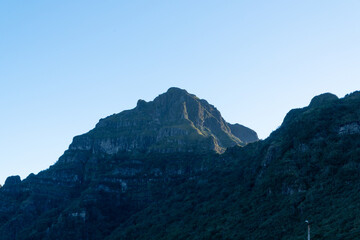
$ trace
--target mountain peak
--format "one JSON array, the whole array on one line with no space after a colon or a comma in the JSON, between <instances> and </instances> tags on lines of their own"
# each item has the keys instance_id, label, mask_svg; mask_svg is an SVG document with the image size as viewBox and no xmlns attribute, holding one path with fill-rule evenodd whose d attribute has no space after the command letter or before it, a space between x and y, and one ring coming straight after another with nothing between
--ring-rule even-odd
<instances>
[{"instance_id":1,"label":"mountain peak","mask_svg":"<svg viewBox=\"0 0 360 240\"><path fill-rule=\"evenodd\" d=\"M258 139L255 132L246 128L237 128L236 130L223 119L219 111L205 100L202 100L183 89L172 87L166 92L156 97L153 101L147 102L143 100L138 100L136 108L112 115L104 119L101 119L94 129L87 133L74 138L73 142L70 146L70 150L85 150L97 153L115 154L119 152L159 152L163 153L180 152L199 152L212 150L219 153L223 152L226 148L236 145L244 145L249 142L257 141ZM238 131L247 131L242 135ZM246 136L246 139L241 139L241 136Z\"/></svg>"},{"instance_id":2,"label":"mountain peak","mask_svg":"<svg viewBox=\"0 0 360 240\"><path fill-rule=\"evenodd\" d=\"M309 106L312 107L317 107L322 105L325 104L332 102L339 99L337 96L331 93L324 93L314 97L311 101Z\"/></svg>"},{"instance_id":3,"label":"mountain peak","mask_svg":"<svg viewBox=\"0 0 360 240\"><path fill-rule=\"evenodd\" d=\"M153 102L156 104L160 103L163 106L167 105L171 105L186 102L192 102L200 100L194 95L187 92L186 90L175 87L170 87L166 92L159 95L159 96L155 98Z\"/></svg>"},{"instance_id":4,"label":"mountain peak","mask_svg":"<svg viewBox=\"0 0 360 240\"><path fill-rule=\"evenodd\" d=\"M183 89L176 87L170 87L165 94L190 94L184 89Z\"/></svg>"}]
</instances>

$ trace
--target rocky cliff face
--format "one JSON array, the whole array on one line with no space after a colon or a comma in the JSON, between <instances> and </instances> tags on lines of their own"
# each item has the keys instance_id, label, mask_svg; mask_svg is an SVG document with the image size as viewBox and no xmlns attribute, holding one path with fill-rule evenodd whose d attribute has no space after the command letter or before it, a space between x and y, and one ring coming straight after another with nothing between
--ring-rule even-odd
<instances>
[{"instance_id":1,"label":"rocky cliff face","mask_svg":"<svg viewBox=\"0 0 360 240\"><path fill-rule=\"evenodd\" d=\"M143 99L138 101L136 108L119 113L100 120L94 129L83 135L75 137L72 144L70 146L69 150L84 150L96 153L115 154L121 152L141 152L145 153L152 152L164 153L183 152L199 152L212 150L219 153L223 152L227 147L238 145L244 146L247 143L257 141L258 139L256 132L240 125L232 125L227 123L221 116L220 112L205 100L200 99L184 90L177 88L171 88L165 93L160 95L151 102L145 102Z\"/></svg>"}]
</instances>

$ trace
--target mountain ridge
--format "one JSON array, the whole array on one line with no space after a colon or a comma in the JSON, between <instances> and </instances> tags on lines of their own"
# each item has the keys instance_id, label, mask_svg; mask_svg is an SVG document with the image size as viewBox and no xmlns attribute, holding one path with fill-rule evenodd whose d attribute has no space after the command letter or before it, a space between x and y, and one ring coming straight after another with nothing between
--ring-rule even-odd
<instances>
[{"instance_id":1,"label":"mountain ridge","mask_svg":"<svg viewBox=\"0 0 360 240\"><path fill-rule=\"evenodd\" d=\"M283 124L267 138L241 148L236 146L228 149L222 156L225 166L213 169L199 178L173 189L174 192L183 192L184 196L173 195L159 204L153 204L132 216L118 227L106 240L125 239L152 239L168 239L174 237L178 239L289 239L297 240L306 239L307 227L305 220L311 221L311 237L315 239L334 239L349 240L358 238L360 215L359 209L360 175L360 92L356 91L340 99L325 96L325 100L313 105L319 98L324 99L321 95L314 97L309 105L303 108L292 110L286 115Z\"/></svg>"},{"instance_id":2,"label":"mountain ridge","mask_svg":"<svg viewBox=\"0 0 360 240\"><path fill-rule=\"evenodd\" d=\"M355 239L360 216L358 200L360 196L360 158L360 92L356 91L340 99L327 94L314 97L309 105L303 108L291 110L285 117L281 126L265 139L242 146L236 145L230 147L221 155L210 149L206 152L167 152L147 151L141 152L115 151L111 154L96 150L91 143L81 142L74 148L70 147L56 164L36 175L32 174L22 181L18 176L9 177L4 186L0 188L0 240L57 239L211 239L303 239L303 229L301 225L307 218L313 223L312 233L316 239ZM124 116L114 115L99 122L100 128L114 127L121 117L121 125L128 124ZM186 106L188 117L194 125L198 124L192 110ZM139 112L147 112L149 103L139 100ZM167 105L170 101L166 95L161 101ZM176 109L185 109L181 100ZM159 112L175 110L160 107ZM181 118L186 111L176 112ZM230 129L232 125L222 125ZM161 122L170 120L157 119ZM273 228L274 224L281 227Z\"/></svg>"},{"instance_id":3,"label":"mountain ridge","mask_svg":"<svg viewBox=\"0 0 360 240\"><path fill-rule=\"evenodd\" d=\"M163 152L161 153L205 151L212 150L219 153L224 152L227 147L237 145L244 145L249 142L257 141L258 139L256 132L245 127L241 127L237 126L237 137L232 133L230 126L222 117L219 111L205 100L199 98L183 89L172 87L167 92L160 95L152 101L148 102L142 100L138 100L137 105L134 109L124 111L120 113L109 116L99 121L94 129L85 134L75 137L69 149L91 150L94 152L100 152L108 154L114 154L121 151L129 152L133 151L146 152ZM242 141L239 136L245 136L246 140Z\"/></svg>"}]
</instances>

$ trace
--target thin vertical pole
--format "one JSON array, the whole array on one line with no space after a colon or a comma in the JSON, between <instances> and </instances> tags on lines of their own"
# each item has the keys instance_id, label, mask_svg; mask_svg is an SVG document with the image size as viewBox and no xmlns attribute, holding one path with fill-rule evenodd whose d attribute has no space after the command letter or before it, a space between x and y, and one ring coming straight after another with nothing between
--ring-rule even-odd
<instances>
[{"instance_id":1,"label":"thin vertical pole","mask_svg":"<svg viewBox=\"0 0 360 240\"><path fill-rule=\"evenodd\" d=\"M310 240L310 224L308 222L308 240Z\"/></svg>"}]
</instances>

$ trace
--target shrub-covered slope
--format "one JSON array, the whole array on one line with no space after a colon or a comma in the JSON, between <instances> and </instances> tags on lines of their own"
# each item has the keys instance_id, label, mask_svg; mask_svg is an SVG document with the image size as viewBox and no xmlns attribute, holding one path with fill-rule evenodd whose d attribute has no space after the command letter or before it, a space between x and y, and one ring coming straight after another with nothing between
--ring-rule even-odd
<instances>
[{"instance_id":1,"label":"shrub-covered slope","mask_svg":"<svg viewBox=\"0 0 360 240\"><path fill-rule=\"evenodd\" d=\"M152 203L164 199L168 189L197 176L216 164L216 152L223 152L226 147L245 144L249 142L258 140L255 132L244 127L236 129L236 134L231 133L230 125L221 117L220 112L205 100L200 99L184 90L177 88L171 88L165 93L160 95L151 102L139 100L136 108L119 113L100 120L94 129L85 134L75 137L69 148L56 164L36 175L32 174L22 181L16 176L8 178L4 186L0 188L0 240L15 239L102 239L107 236L121 223L140 210ZM241 136L247 137L243 142Z\"/></svg>"},{"instance_id":2,"label":"shrub-covered slope","mask_svg":"<svg viewBox=\"0 0 360 240\"><path fill-rule=\"evenodd\" d=\"M307 226L304 221L308 219L311 224L311 234L314 239L357 239L360 233L360 92L356 92L340 99L330 93L315 97L308 107L289 111L281 127L274 132L266 140L248 145L243 148L233 147L220 157L224 163L223 167L215 169L170 190L168 198L162 202L154 204L132 216L129 220L119 226L108 239L256 239L306 239Z\"/></svg>"}]
</instances>

